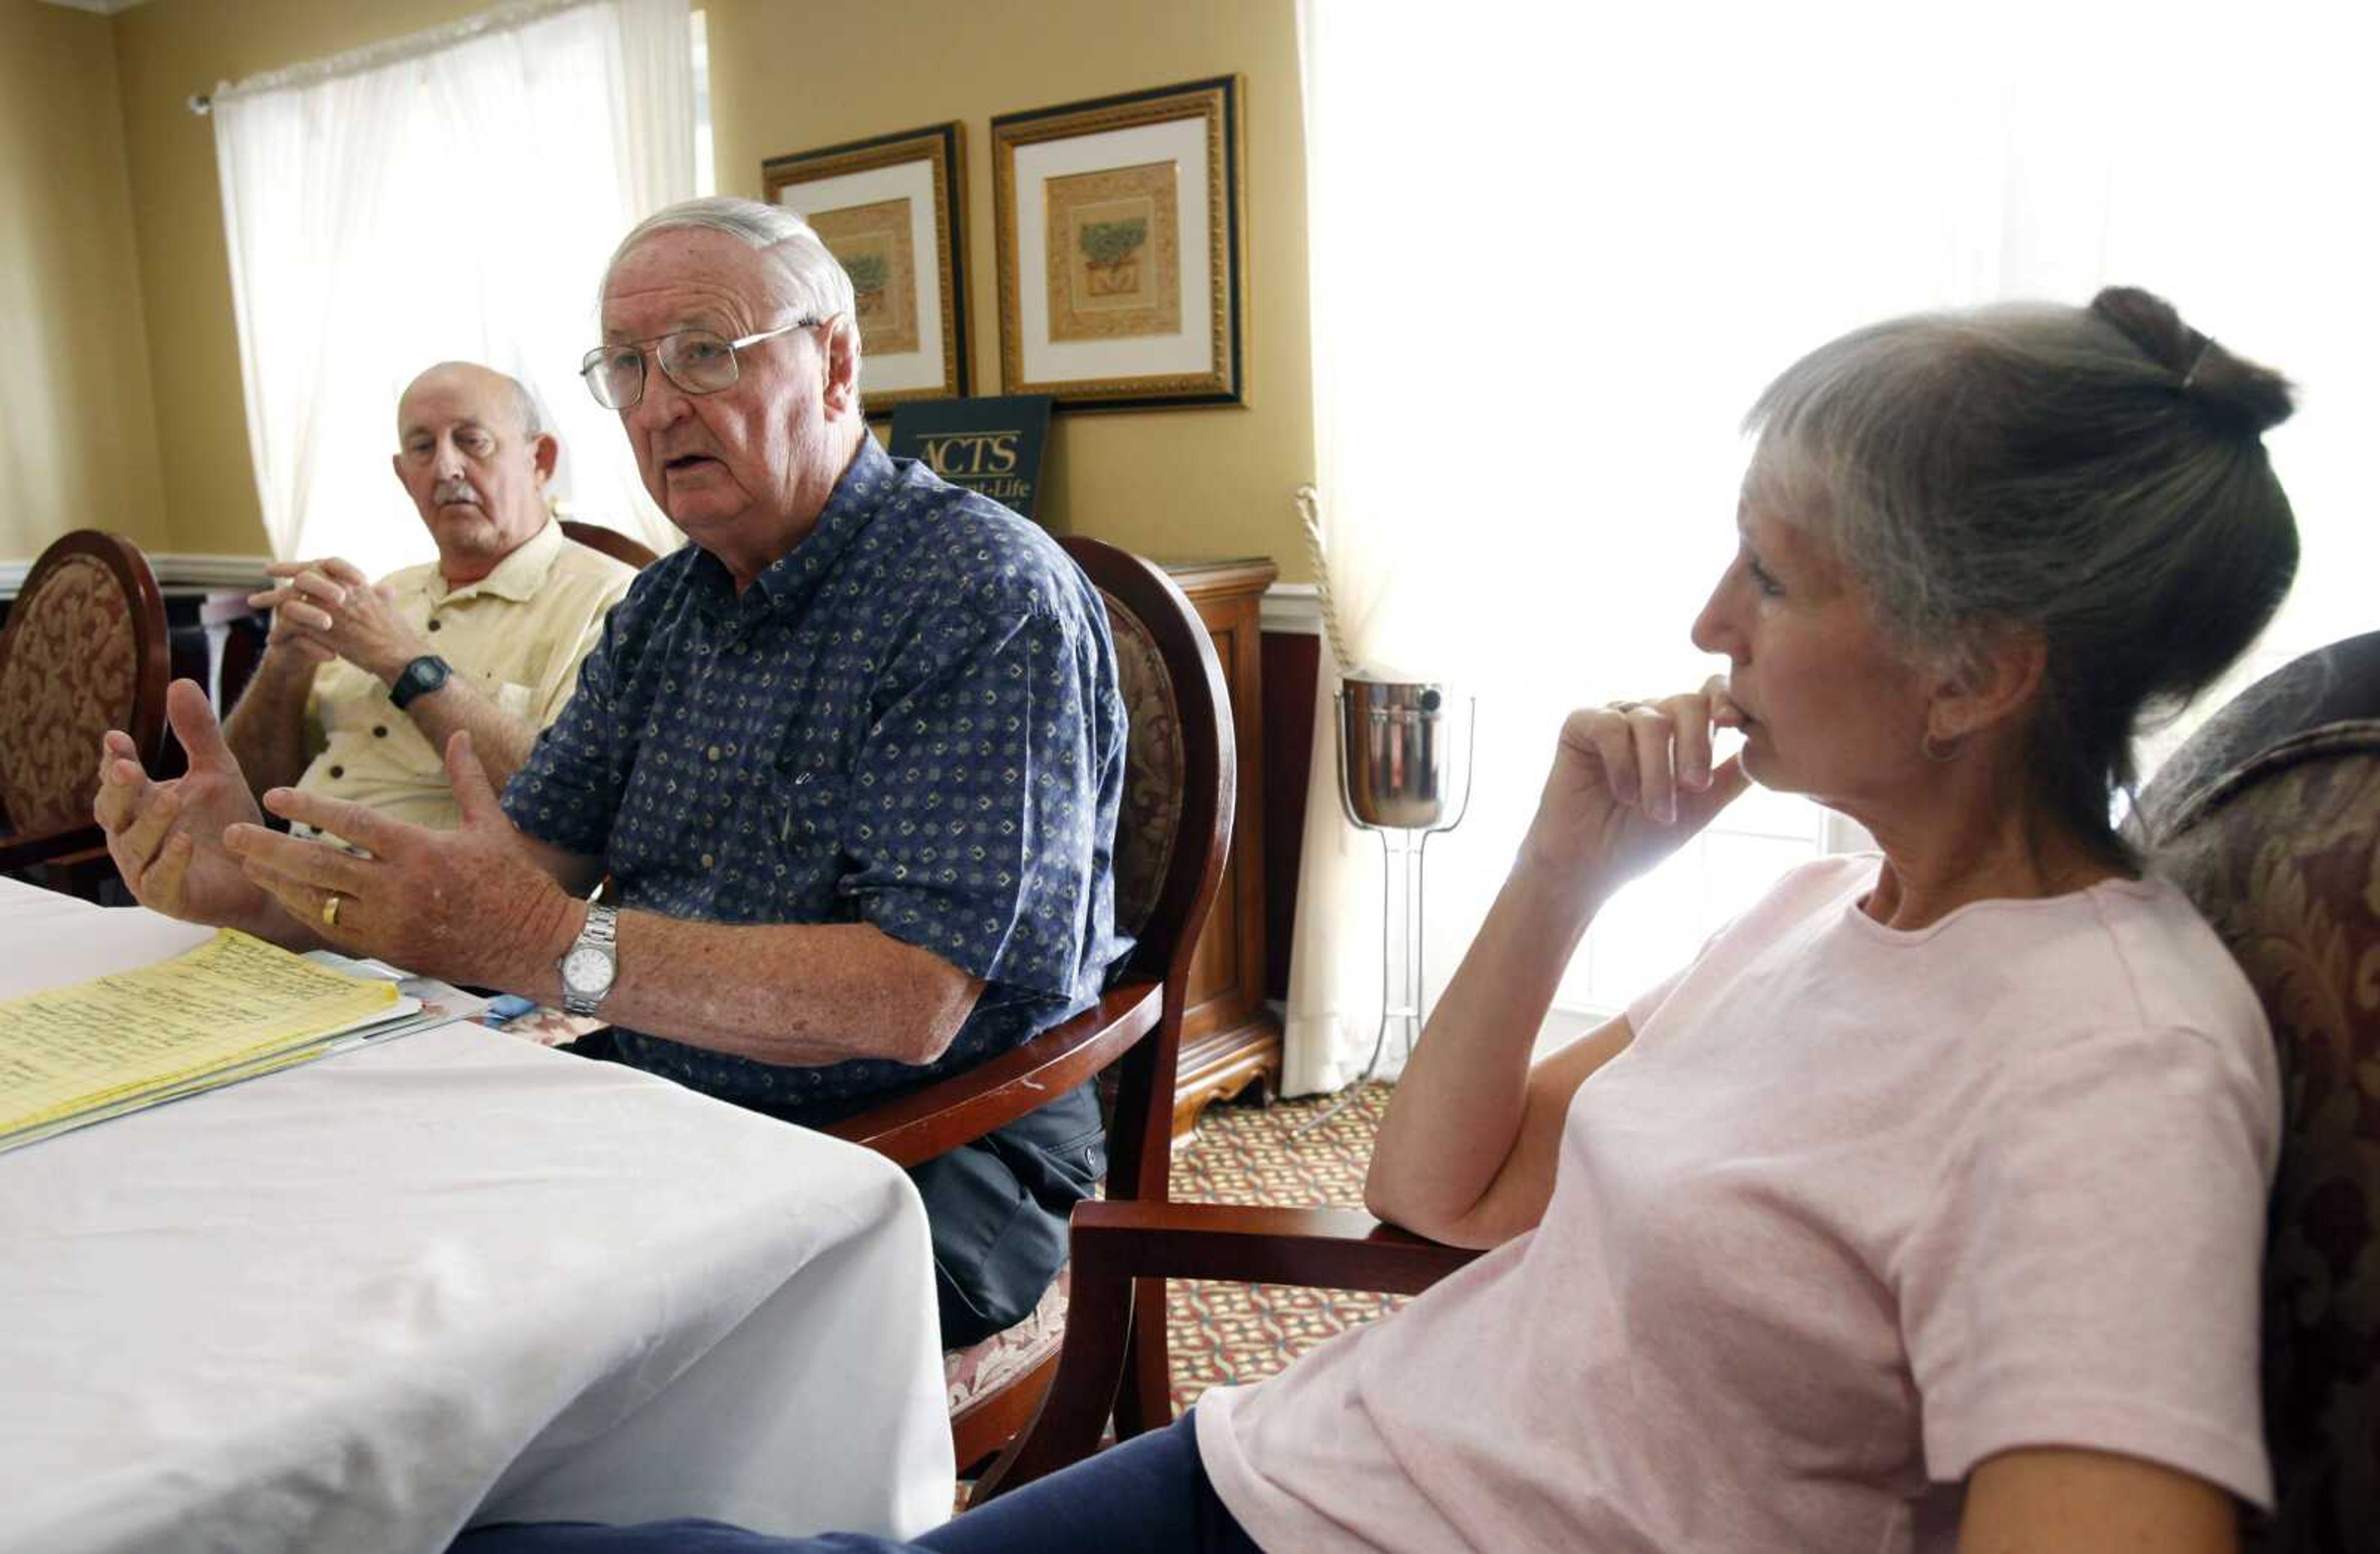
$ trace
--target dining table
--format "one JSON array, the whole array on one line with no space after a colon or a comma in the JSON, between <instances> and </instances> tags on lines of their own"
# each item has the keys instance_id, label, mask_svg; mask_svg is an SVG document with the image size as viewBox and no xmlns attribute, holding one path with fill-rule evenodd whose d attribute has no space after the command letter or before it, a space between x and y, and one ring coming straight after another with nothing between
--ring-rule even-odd
<instances>
[{"instance_id":1,"label":"dining table","mask_svg":"<svg viewBox=\"0 0 2380 1554\"><path fill-rule=\"evenodd\" d=\"M703 1516L781 1535L841 1528L905 1537L948 1516L953 1472L928 1230L917 1191L903 1172L877 1154L709 1098L660 1078L456 1019L0 1153L0 1550L440 1550L466 1527L516 1521L631 1522ZM210 931L136 907L104 907L0 878L0 1001L151 965L200 944Z\"/></svg>"}]
</instances>

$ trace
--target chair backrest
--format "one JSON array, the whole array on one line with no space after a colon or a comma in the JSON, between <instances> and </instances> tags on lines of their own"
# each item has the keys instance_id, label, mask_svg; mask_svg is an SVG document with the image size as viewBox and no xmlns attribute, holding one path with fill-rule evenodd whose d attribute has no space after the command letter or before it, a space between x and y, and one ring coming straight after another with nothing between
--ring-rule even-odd
<instances>
[{"instance_id":1,"label":"chair backrest","mask_svg":"<svg viewBox=\"0 0 2380 1554\"><path fill-rule=\"evenodd\" d=\"M2274 1030L2285 1106L2283 1142L2270 1208L2263 1290L2265 1427L2277 1477L2277 1514L2243 1521L2243 1548L2292 1554L2365 1548L2380 1524L2380 675L2371 672L2380 637L2365 637L2307 656L2242 693L2187 744L2143 795L2132 832L2146 843L2151 869L2179 883L2214 925L2257 989Z\"/></svg>"},{"instance_id":2,"label":"chair backrest","mask_svg":"<svg viewBox=\"0 0 2380 1554\"><path fill-rule=\"evenodd\" d=\"M136 544L120 535L79 529L52 543L33 565L0 633L0 808L18 836L37 836L89 827L96 787L101 735L111 727L131 735L145 764L153 764L163 735L169 655L165 614L159 586Z\"/></svg>"},{"instance_id":3,"label":"chair backrest","mask_svg":"<svg viewBox=\"0 0 2380 1554\"><path fill-rule=\"evenodd\" d=\"M2289 735L2329 723L2380 716L2380 632L2372 632L2311 651L2259 680L2218 709L2165 764L2139 798L2142 813L2177 815L2182 806L2268 747Z\"/></svg>"},{"instance_id":4,"label":"chair backrest","mask_svg":"<svg viewBox=\"0 0 2380 1554\"><path fill-rule=\"evenodd\" d=\"M657 553L634 538L616 530L580 520L560 519L560 527L567 539L641 570L658 559Z\"/></svg>"},{"instance_id":5,"label":"chair backrest","mask_svg":"<svg viewBox=\"0 0 2380 1554\"><path fill-rule=\"evenodd\" d=\"M1161 1197L1170 1158L1173 1085L1191 963L1228 856L1236 806L1236 758L1228 688L1210 635L1180 587L1153 565L1113 545L1078 535L1060 541L1107 602L1127 725L1126 770L1113 857L1118 927L1136 938L1126 969L1165 984L1160 1026L1118 1065L1116 1117L1131 1119L1132 1129L1111 1129L1111 1194Z\"/></svg>"}]
</instances>

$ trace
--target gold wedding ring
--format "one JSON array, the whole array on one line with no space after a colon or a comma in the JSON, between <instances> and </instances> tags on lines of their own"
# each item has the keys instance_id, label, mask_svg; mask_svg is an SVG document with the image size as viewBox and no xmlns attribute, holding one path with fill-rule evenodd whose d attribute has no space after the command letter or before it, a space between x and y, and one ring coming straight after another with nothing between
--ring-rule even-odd
<instances>
[{"instance_id":1,"label":"gold wedding ring","mask_svg":"<svg viewBox=\"0 0 2380 1554\"><path fill-rule=\"evenodd\" d=\"M326 927L335 928L338 923L338 915L344 900L341 896L334 892L328 895L324 901L322 912L322 920Z\"/></svg>"}]
</instances>

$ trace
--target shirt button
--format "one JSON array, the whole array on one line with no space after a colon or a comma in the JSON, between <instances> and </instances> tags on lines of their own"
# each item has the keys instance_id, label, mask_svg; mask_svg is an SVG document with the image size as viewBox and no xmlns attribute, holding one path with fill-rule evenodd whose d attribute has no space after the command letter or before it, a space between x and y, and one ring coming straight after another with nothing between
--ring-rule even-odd
<instances>
[{"instance_id":1,"label":"shirt button","mask_svg":"<svg viewBox=\"0 0 2380 1554\"><path fill-rule=\"evenodd\" d=\"M703 868L708 870L715 868L715 859L711 854L706 853L701 856L700 861Z\"/></svg>"},{"instance_id":2,"label":"shirt button","mask_svg":"<svg viewBox=\"0 0 2380 1554\"><path fill-rule=\"evenodd\" d=\"M334 780L344 778L344 766L334 765L329 769L328 775Z\"/></svg>"},{"instance_id":3,"label":"shirt button","mask_svg":"<svg viewBox=\"0 0 2380 1554\"><path fill-rule=\"evenodd\" d=\"M377 738L385 738L389 733L385 725L376 725L372 730L373 736Z\"/></svg>"},{"instance_id":4,"label":"shirt button","mask_svg":"<svg viewBox=\"0 0 2380 1554\"><path fill-rule=\"evenodd\" d=\"M721 747L715 744L709 747L707 750L707 758L710 761L716 762L721 759L722 755Z\"/></svg>"},{"instance_id":5,"label":"shirt button","mask_svg":"<svg viewBox=\"0 0 2380 1554\"><path fill-rule=\"evenodd\" d=\"M435 617L431 617L427 624L427 629L433 633L442 630L442 621Z\"/></svg>"}]
</instances>

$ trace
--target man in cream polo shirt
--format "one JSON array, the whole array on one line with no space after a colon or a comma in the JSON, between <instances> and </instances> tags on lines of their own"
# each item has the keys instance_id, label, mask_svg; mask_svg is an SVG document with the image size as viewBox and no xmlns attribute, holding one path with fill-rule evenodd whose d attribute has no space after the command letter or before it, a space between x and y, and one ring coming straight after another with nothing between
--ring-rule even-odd
<instances>
[{"instance_id":1,"label":"man in cream polo shirt","mask_svg":"<svg viewBox=\"0 0 2380 1554\"><path fill-rule=\"evenodd\" d=\"M273 564L274 587L250 599L274 613L267 651L224 732L255 793L284 785L354 801L409 823L452 830L460 819L441 759L451 734L462 728L500 785L566 703L608 610L626 593L634 569L567 540L547 512L543 492L559 453L556 439L540 429L533 401L517 381L472 363L444 362L424 371L400 397L395 468L437 546L437 561L396 572L376 586L341 558Z\"/></svg>"}]
</instances>

